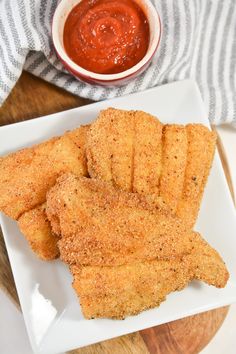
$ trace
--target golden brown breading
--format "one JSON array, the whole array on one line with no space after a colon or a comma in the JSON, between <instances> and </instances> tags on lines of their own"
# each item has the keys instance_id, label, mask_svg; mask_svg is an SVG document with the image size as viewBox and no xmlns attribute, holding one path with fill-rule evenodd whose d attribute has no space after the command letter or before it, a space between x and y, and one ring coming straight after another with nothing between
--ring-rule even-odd
<instances>
[{"instance_id":1,"label":"golden brown breading","mask_svg":"<svg viewBox=\"0 0 236 354\"><path fill-rule=\"evenodd\" d=\"M184 256L184 261L186 266L189 270L189 272L191 279L195 279L203 281L208 284L214 286L218 288L224 288L228 280L229 276L226 266L218 252L214 249L201 237L199 233L192 232L191 236L192 242L192 250L188 256Z\"/></svg>"},{"instance_id":2,"label":"golden brown breading","mask_svg":"<svg viewBox=\"0 0 236 354\"><path fill-rule=\"evenodd\" d=\"M224 287L228 279L228 272L222 260L216 251L209 246L199 235L192 233L193 248L188 255L181 258L179 257L169 260L157 260L146 262L113 267L100 267L88 266L84 267L70 266L74 279L73 286L79 297L83 313L86 318L110 318L121 319L131 315L135 315L144 310L158 306L166 297L170 292L183 289L192 279L199 279L217 287Z\"/></svg>"},{"instance_id":3,"label":"golden brown breading","mask_svg":"<svg viewBox=\"0 0 236 354\"><path fill-rule=\"evenodd\" d=\"M161 154L162 150L161 141L161 137L162 125L158 120L149 114L141 111L130 111L108 108L100 113L98 119L92 124L88 135L87 146L88 169L91 177L99 178L105 181L111 181L116 186L127 191L133 191L141 193L152 193L157 192L161 167Z\"/></svg>"},{"instance_id":4,"label":"golden brown breading","mask_svg":"<svg viewBox=\"0 0 236 354\"><path fill-rule=\"evenodd\" d=\"M186 126L188 141L188 151L186 168L185 173L185 179L182 197L178 203L177 214L180 218L184 219L191 228L193 227L196 221L198 214L204 190L213 160L216 143L216 133L209 131L209 129L199 124L191 124Z\"/></svg>"},{"instance_id":5,"label":"golden brown breading","mask_svg":"<svg viewBox=\"0 0 236 354\"><path fill-rule=\"evenodd\" d=\"M45 201L46 192L54 183L55 173L50 174L51 166L50 166L48 157L52 151L55 144L58 140L58 138L54 138L49 141L32 148L24 149L5 157L1 160L0 169L0 187L1 191L0 198L0 210L12 218L17 220L22 213L29 210Z\"/></svg>"},{"instance_id":6,"label":"golden brown breading","mask_svg":"<svg viewBox=\"0 0 236 354\"><path fill-rule=\"evenodd\" d=\"M18 220L18 224L21 231L29 243L32 249L41 259L46 260L51 260L57 258L59 255L59 250L57 244L59 238L56 234L52 233L51 227L46 215L45 211L46 203L29 211L24 213Z\"/></svg>"},{"instance_id":7,"label":"golden brown breading","mask_svg":"<svg viewBox=\"0 0 236 354\"><path fill-rule=\"evenodd\" d=\"M58 142L55 147L53 156L51 156L51 161L52 167L58 172L58 176L64 173L68 172L72 172L78 176L88 176L87 165L87 161L85 151L85 145L87 138L87 133L90 126L81 126L74 130L66 132L65 134L61 136Z\"/></svg>"},{"instance_id":8,"label":"golden brown breading","mask_svg":"<svg viewBox=\"0 0 236 354\"><path fill-rule=\"evenodd\" d=\"M127 112L123 111L119 111L113 110L112 118L111 131L107 133L111 136L112 140L110 145L111 159L111 169L113 182L115 186L122 189L126 191L132 191L133 165L133 153L134 145L133 147L134 137L134 115L132 111ZM119 116L117 120L116 114Z\"/></svg>"},{"instance_id":9,"label":"golden brown breading","mask_svg":"<svg viewBox=\"0 0 236 354\"><path fill-rule=\"evenodd\" d=\"M104 267L84 266L86 267L71 266L71 271L74 277L73 286L78 295L84 317L88 319L95 318L103 318L122 319L128 316L135 315L142 311L159 306L161 302L165 300L165 296L172 291L179 290L186 286L189 279L187 271L180 260L174 259L172 263L167 260L146 262L113 267Z\"/></svg>"},{"instance_id":10,"label":"golden brown breading","mask_svg":"<svg viewBox=\"0 0 236 354\"><path fill-rule=\"evenodd\" d=\"M92 124L88 134L87 148L86 150L90 176L111 182L119 188L144 194L155 194L163 197L169 207L188 223L191 228L196 221L203 193L210 170L214 154L216 141L216 135L207 128L200 124L192 124L185 127L178 125L167 125L162 129L161 123L154 117L144 112L138 111L127 111L110 108L101 112L96 121Z\"/></svg>"},{"instance_id":11,"label":"golden brown breading","mask_svg":"<svg viewBox=\"0 0 236 354\"><path fill-rule=\"evenodd\" d=\"M78 139L82 138L82 144L84 144L84 136L87 131L87 127L77 128L74 132L65 133L62 137L54 138L48 141L35 146L18 151L7 156L1 159L0 164L0 210L12 218L17 220L23 213L45 202L47 192L54 184L59 175L66 172L72 172L78 175L86 175L87 168L85 162L84 151L75 144L71 136L75 135Z\"/></svg>"},{"instance_id":12,"label":"golden brown breading","mask_svg":"<svg viewBox=\"0 0 236 354\"><path fill-rule=\"evenodd\" d=\"M191 247L189 240L190 230L186 228L183 222L174 215L170 214L167 208L156 200L154 204L151 197L147 198L138 194L131 193L116 189L111 185L100 180L77 177L69 173L58 179L57 184L47 193L47 214L52 226L53 230L58 232L58 226L60 226L61 239L58 243L62 260L71 264L76 263L84 265L103 265L110 266L157 258L167 258L185 254ZM55 226L55 215L56 217L56 229Z\"/></svg>"},{"instance_id":13,"label":"golden brown breading","mask_svg":"<svg viewBox=\"0 0 236 354\"><path fill-rule=\"evenodd\" d=\"M160 195L173 212L175 212L179 201L182 195L184 183L186 165L187 157L187 148L188 146L186 130L184 126L178 125L165 125L163 129L163 147L162 170L160 182Z\"/></svg>"},{"instance_id":14,"label":"golden brown breading","mask_svg":"<svg viewBox=\"0 0 236 354\"><path fill-rule=\"evenodd\" d=\"M112 143L112 137L110 133L113 116L113 109L106 109L108 110L101 111L99 115L99 119L95 120L90 127L87 137L86 150L88 170L90 176L94 178L100 178L105 181L112 181L111 160L111 156L110 147Z\"/></svg>"},{"instance_id":15,"label":"golden brown breading","mask_svg":"<svg viewBox=\"0 0 236 354\"><path fill-rule=\"evenodd\" d=\"M85 142L88 126L83 126L65 134L61 137L55 138L41 144L16 152L0 159L0 186L2 192L0 196L0 210L15 219L19 221L20 228L33 249L39 257L45 260L50 260L58 257L57 237L52 232L44 210L46 206L40 205L46 201L46 193L50 187L54 185L58 176L63 173L70 171L78 175L87 175L87 167L85 151Z\"/></svg>"},{"instance_id":16,"label":"golden brown breading","mask_svg":"<svg viewBox=\"0 0 236 354\"><path fill-rule=\"evenodd\" d=\"M141 111L135 111L135 127L134 150L133 183L133 191L144 195L153 194L159 194L159 181L161 173L162 163L162 124L154 117Z\"/></svg>"}]
</instances>

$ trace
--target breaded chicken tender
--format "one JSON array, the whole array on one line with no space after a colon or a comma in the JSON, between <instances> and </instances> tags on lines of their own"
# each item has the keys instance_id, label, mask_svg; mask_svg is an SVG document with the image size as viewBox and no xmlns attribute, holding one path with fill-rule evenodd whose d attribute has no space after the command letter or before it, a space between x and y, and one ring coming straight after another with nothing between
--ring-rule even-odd
<instances>
[{"instance_id":1,"label":"breaded chicken tender","mask_svg":"<svg viewBox=\"0 0 236 354\"><path fill-rule=\"evenodd\" d=\"M178 217L170 213L168 208L160 201L151 197L147 198L138 194L126 192L115 188L110 184L99 180L77 177L70 173L59 178L55 186L47 193L47 214L52 226L53 231L60 233L62 239L58 242L61 260L71 264L112 266L157 258L162 259L183 255L191 249L192 245L188 238L191 232Z\"/></svg>"},{"instance_id":2,"label":"breaded chicken tender","mask_svg":"<svg viewBox=\"0 0 236 354\"><path fill-rule=\"evenodd\" d=\"M21 230L30 244L32 248L41 259L48 260L53 259L58 256L57 237L53 234L45 212L46 192L55 184L57 177L66 172L72 172L77 175L82 176L87 176L87 167L85 151L85 142L88 126L83 126L61 136L35 146L18 151L0 159L0 185L2 193L0 195L0 211L18 221Z\"/></svg>"},{"instance_id":3,"label":"breaded chicken tender","mask_svg":"<svg viewBox=\"0 0 236 354\"><path fill-rule=\"evenodd\" d=\"M82 267L74 265L69 268L74 276L73 286L78 295L84 316L88 319L95 318L107 318L122 319L128 316L137 314L144 310L159 306L170 292L183 289L191 280L197 279L220 288L225 286L229 276L226 268L218 253L203 240L200 235L192 232L191 239L193 247L187 255L168 260L155 260L132 264L127 264L115 267L104 267L88 266Z\"/></svg>"},{"instance_id":4,"label":"breaded chicken tender","mask_svg":"<svg viewBox=\"0 0 236 354\"><path fill-rule=\"evenodd\" d=\"M213 160L216 142L216 134L200 124L193 124L185 126L177 125L163 125L154 117L142 111L127 111L110 108L101 112L96 121L92 123L87 136L86 152L88 161L88 168L90 176L111 182L115 186L127 191L137 192L145 195L152 194L162 197L169 207L191 227L195 224L198 214L203 193Z\"/></svg>"}]
</instances>

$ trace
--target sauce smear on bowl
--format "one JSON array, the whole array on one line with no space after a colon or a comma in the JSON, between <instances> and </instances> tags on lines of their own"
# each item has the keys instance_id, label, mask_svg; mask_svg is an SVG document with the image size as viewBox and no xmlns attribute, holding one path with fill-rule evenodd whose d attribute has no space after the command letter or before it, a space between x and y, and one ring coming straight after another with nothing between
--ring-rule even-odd
<instances>
[{"instance_id":1,"label":"sauce smear on bowl","mask_svg":"<svg viewBox=\"0 0 236 354\"><path fill-rule=\"evenodd\" d=\"M64 46L68 56L77 64L87 70L101 74L113 74L122 72L136 65L145 55L148 49L150 33L149 32L149 26L147 18L140 6L132 0L82 0L79 4L74 7L69 14L64 27Z\"/></svg>"}]
</instances>

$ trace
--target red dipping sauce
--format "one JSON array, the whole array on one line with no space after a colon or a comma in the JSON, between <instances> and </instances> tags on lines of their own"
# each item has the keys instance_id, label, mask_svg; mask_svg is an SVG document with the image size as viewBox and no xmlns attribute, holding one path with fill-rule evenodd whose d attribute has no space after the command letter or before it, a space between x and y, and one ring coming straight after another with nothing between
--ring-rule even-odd
<instances>
[{"instance_id":1,"label":"red dipping sauce","mask_svg":"<svg viewBox=\"0 0 236 354\"><path fill-rule=\"evenodd\" d=\"M68 56L77 64L87 70L101 74L113 74L122 72L136 65L146 54L149 44L149 37L150 37L148 20L141 7L132 0L82 0L79 4L75 6L69 14L64 27L64 46Z\"/></svg>"}]
</instances>

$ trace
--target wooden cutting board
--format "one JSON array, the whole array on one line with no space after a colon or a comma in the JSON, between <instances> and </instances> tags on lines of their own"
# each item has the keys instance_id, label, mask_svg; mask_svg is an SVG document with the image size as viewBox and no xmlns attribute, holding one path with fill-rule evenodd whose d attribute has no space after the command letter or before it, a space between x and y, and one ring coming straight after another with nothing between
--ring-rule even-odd
<instances>
[{"instance_id":1,"label":"wooden cutting board","mask_svg":"<svg viewBox=\"0 0 236 354\"><path fill-rule=\"evenodd\" d=\"M222 324L228 312L228 306L218 309L193 316L183 319L117 338L70 352L72 354L144 354L148 353L153 354L192 354L199 353L208 343L213 337ZM80 106L90 103L91 101L74 96L23 71L22 76L6 101L0 109L0 125L9 124ZM19 302L2 234L0 232L0 285L20 309ZM228 182L233 197L233 190L227 163L222 146L219 141L218 147Z\"/></svg>"}]
</instances>

